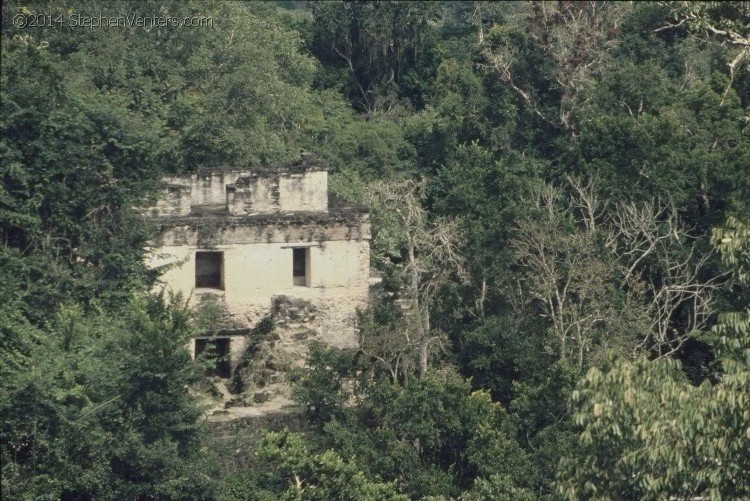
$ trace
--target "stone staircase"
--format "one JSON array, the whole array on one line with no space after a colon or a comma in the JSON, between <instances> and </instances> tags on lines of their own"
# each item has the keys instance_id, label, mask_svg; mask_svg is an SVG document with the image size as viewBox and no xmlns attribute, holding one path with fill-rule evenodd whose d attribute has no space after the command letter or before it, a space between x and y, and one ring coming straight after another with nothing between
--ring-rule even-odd
<instances>
[{"instance_id":1,"label":"stone staircase","mask_svg":"<svg viewBox=\"0 0 750 501\"><path fill-rule=\"evenodd\" d=\"M260 342L254 349L252 359L246 367L242 368L240 374L246 390L239 394L232 394L227 387L232 380L214 380L214 384L220 394L218 402L207 411L207 419L208 423L221 423L236 420L259 418L272 414L297 413L299 409L292 400L289 376L292 371L303 366L307 357L309 341L321 338L314 326L316 312L310 303L301 299L284 296L274 297L272 312L275 328L268 339Z\"/></svg>"}]
</instances>

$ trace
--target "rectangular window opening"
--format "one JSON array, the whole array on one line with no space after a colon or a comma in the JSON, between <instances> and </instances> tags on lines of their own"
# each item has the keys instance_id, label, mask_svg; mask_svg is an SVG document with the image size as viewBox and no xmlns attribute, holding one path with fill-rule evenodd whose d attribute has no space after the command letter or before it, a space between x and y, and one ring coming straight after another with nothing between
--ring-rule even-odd
<instances>
[{"instance_id":1,"label":"rectangular window opening","mask_svg":"<svg viewBox=\"0 0 750 501\"><path fill-rule=\"evenodd\" d=\"M230 338L223 338L207 339L203 338L201 339L195 339L195 360L206 360L206 376L217 376L221 378L229 378L231 374L230 355Z\"/></svg>"},{"instance_id":2,"label":"rectangular window opening","mask_svg":"<svg viewBox=\"0 0 750 501\"><path fill-rule=\"evenodd\" d=\"M309 248L293 248L293 285L298 286L303 286L310 287L309 274L309 261L310 257Z\"/></svg>"},{"instance_id":3,"label":"rectangular window opening","mask_svg":"<svg viewBox=\"0 0 750 501\"><path fill-rule=\"evenodd\" d=\"M195 278L196 288L206 288L223 289L223 252L213 251L197 251L196 258Z\"/></svg>"}]
</instances>

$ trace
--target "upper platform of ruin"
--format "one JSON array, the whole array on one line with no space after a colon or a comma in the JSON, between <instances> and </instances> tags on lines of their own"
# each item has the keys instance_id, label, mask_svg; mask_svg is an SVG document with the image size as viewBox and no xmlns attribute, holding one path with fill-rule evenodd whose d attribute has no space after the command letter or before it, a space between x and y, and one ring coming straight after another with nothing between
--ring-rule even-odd
<instances>
[{"instance_id":1,"label":"upper platform of ruin","mask_svg":"<svg viewBox=\"0 0 750 501\"><path fill-rule=\"evenodd\" d=\"M163 181L164 193L150 213L155 217L183 216L249 216L279 213L312 212L323 213L329 212L327 175L328 167L317 155L306 153L296 162L279 165L275 168L231 169L205 170L189 174L168 176Z\"/></svg>"}]
</instances>

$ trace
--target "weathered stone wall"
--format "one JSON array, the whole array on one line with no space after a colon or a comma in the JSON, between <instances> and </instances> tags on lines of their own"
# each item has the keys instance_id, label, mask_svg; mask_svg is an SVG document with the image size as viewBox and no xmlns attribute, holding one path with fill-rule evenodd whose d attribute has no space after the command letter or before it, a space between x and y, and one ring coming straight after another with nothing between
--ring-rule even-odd
<instances>
[{"instance_id":1,"label":"weathered stone wall","mask_svg":"<svg viewBox=\"0 0 750 501\"><path fill-rule=\"evenodd\" d=\"M161 216L185 215L196 212L198 207L220 207L231 215L250 215L280 212L298 212L303 211L326 212L328 208L327 167L322 162L305 157L301 162L272 169L216 170L168 177L164 179L164 194L156 206L154 215Z\"/></svg>"},{"instance_id":2,"label":"weathered stone wall","mask_svg":"<svg viewBox=\"0 0 750 501\"><path fill-rule=\"evenodd\" d=\"M224 253L223 282L223 291L195 289L195 246L177 246L163 247L148 260L151 267L170 266L160 278L168 287L198 301L201 294L218 294L232 313L250 308L256 305L270 306L270 298L276 294L288 294L306 299L343 298L351 295L358 296L366 295L369 277L368 268L364 261L369 251L369 243L365 241L336 241L325 242L318 247L310 247L309 287L293 285L292 249L280 243L269 243L234 245L220 245L213 248Z\"/></svg>"},{"instance_id":3,"label":"weathered stone wall","mask_svg":"<svg viewBox=\"0 0 750 501\"><path fill-rule=\"evenodd\" d=\"M226 245L268 243L283 243L287 244L306 243L346 240L367 240L371 239L369 215L361 213L351 212L349 213L324 213L276 214L245 217L178 217L163 219L160 230L151 240L151 247L187 245L197 247L210 248L215 245Z\"/></svg>"},{"instance_id":4,"label":"weathered stone wall","mask_svg":"<svg viewBox=\"0 0 750 501\"><path fill-rule=\"evenodd\" d=\"M189 189L190 199L190 205L217 205L226 203L226 186L235 182L241 176L250 174L250 170L229 170L227 171L212 171L175 176L165 177L164 182L169 186L183 186Z\"/></svg>"},{"instance_id":5,"label":"weathered stone wall","mask_svg":"<svg viewBox=\"0 0 750 501\"><path fill-rule=\"evenodd\" d=\"M303 211L326 212L328 208L327 183L327 171L319 171L293 172L280 172L270 177L256 173L241 177L235 182L227 186L227 208L230 215L251 215L278 212L294 212Z\"/></svg>"},{"instance_id":6,"label":"weathered stone wall","mask_svg":"<svg viewBox=\"0 0 750 501\"><path fill-rule=\"evenodd\" d=\"M273 182L274 180L267 177L263 177L257 174L249 174L251 175L241 177L234 183L227 186L226 190L227 204L227 208L230 215L251 215L272 212L279 209L279 189L278 182Z\"/></svg>"},{"instance_id":7,"label":"weathered stone wall","mask_svg":"<svg viewBox=\"0 0 750 501\"><path fill-rule=\"evenodd\" d=\"M369 280L369 225L365 217L358 225L335 223L319 226L313 224L256 226L234 226L218 231L214 241L223 242L209 247L199 246L199 230L188 225L169 229L160 238L162 245L153 248L148 262L149 266L167 268L160 280L170 289L180 292L196 305L203 295L210 294L223 301L234 318L245 325L251 326L270 312L273 296L286 295L308 301L321 311L312 326L319 331L322 340L336 346L351 346L355 344L354 315L357 307L363 307L367 300ZM195 288L195 251L206 249L223 252L223 290ZM293 283L293 249L306 246L309 250L309 286L298 286Z\"/></svg>"},{"instance_id":8,"label":"weathered stone wall","mask_svg":"<svg viewBox=\"0 0 750 501\"><path fill-rule=\"evenodd\" d=\"M328 210L328 202L327 171L309 171L304 173L284 173L279 176L279 205L281 211L319 211L323 212Z\"/></svg>"},{"instance_id":9,"label":"weathered stone wall","mask_svg":"<svg viewBox=\"0 0 750 501\"><path fill-rule=\"evenodd\" d=\"M355 319L356 309L366 304L368 294L370 225L368 216L362 209L342 206L334 199L330 208L327 184L327 167L316 155L304 154L299 161L272 169L222 170L168 177L164 181L165 193L151 213L157 217L158 230L150 243L149 267L163 269L162 286L189 298L193 305L199 304L205 296L212 296L224 303L231 318L242 326L250 327L272 312L274 302L283 296L301 302L317 312L302 322L315 337L332 345L344 347L356 345ZM220 288L196 287L196 255L198 251L222 252ZM293 259L294 249L305 248L304 285L294 285ZM245 337L238 337L230 342L233 366L245 347ZM216 277L216 264L211 264L205 284L215 285L211 277Z\"/></svg>"},{"instance_id":10,"label":"weathered stone wall","mask_svg":"<svg viewBox=\"0 0 750 501\"><path fill-rule=\"evenodd\" d=\"M165 183L163 196L157 202L156 207L153 208L152 213L155 216L184 216L190 214L192 202L191 191L191 186L182 184Z\"/></svg>"}]
</instances>

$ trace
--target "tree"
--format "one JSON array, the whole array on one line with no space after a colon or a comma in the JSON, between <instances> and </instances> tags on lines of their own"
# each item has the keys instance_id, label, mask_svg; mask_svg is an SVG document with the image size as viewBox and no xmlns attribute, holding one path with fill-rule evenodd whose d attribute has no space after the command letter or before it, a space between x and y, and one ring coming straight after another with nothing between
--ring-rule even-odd
<instances>
[{"instance_id":1,"label":"tree","mask_svg":"<svg viewBox=\"0 0 750 501\"><path fill-rule=\"evenodd\" d=\"M562 361L574 354L579 369L588 366L586 357L602 353L605 348L613 348L624 354L647 352L658 358L675 353L686 341L704 330L713 311L713 298L722 277L702 278L709 255L696 257L701 243L681 221L673 206L654 203L621 202L608 210L594 186L569 177L567 194L554 186L547 185L541 189L536 213L519 221L517 233L511 244L519 263L525 271L518 308L536 308L548 322L555 344L550 347ZM632 337L639 332L643 333L640 339ZM527 293L531 300L523 300Z\"/></svg>"},{"instance_id":2,"label":"tree","mask_svg":"<svg viewBox=\"0 0 750 501\"><path fill-rule=\"evenodd\" d=\"M569 117L582 95L595 81L594 76L604 62L609 51L616 45L618 24L631 6L624 4L604 4L596 2L558 2L554 5L547 2L535 2L527 4L527 10L520 23L530 37L543 53L552 70L548 76L556 87L554 94L560 95L556 116L549 115L539 103L539 92L521 81L516 75L518 68L519 48L502 28L495 29L482 49L482 54L487 61L486 65L503 82L519 95L532 112L549 124L567 129L575 125Z\"/></svg>"},{"instance_id":3,"label":"tree","mask_svg":"<svg viewBox=\"0 0 750 501\"><path fill-rule=\"evenodd\" d=\"M612 300L617 297L617 284L612 282L612 277L616 276L616 263L601 255L599 236L593 231L581 230L577 225L583 222L596 223L588 219L589 214L583 214L583 219L576 221L566 220L572 207L561 205L563 194L552 186L545 186L540 193L539 218L521 220L518 226L518 235L512 242L519 264L527 270L521 290L527 290L540 310L540 314L548 320L554 341L547 347L564 360L572 356L579 368L583 368L586 355L599 343L618 343L613 327L617 330L615 319L628 321L632 311L625 305L619 304ZM611 339L601 339L606 334Z\"/></svg>"},{"instance_id":4,"label":"tree","mask_svg":"<svg viewBox=\"0 0 750 501\"><path fill-rule=\"evenodd\" d=\"M321 501L335 499L356 501L360 500L375 501L383 500L406 501L409 497L398 493L393 483L388 483L368 478L353 459L345 459L331 449L320 454L314 454L307 446L302 435L297 433L282 432L266 434L259 453L277 466L272 475L283 475L288 485L286 492L280 493L281 497L276 499Z\"/></svg>"},{"instance_id":5,"label":"tree","mask_svg":"<svg viewBox=\"0 0 750 501\"><path fill-rule=\"evenodd\" d=\"M405 296L404 322L401 333L412 353L416 352L420 377L427 373L430 345L441 338L432 331L430 320L430 311L437 292L452 278L464 276L463 258L460 253L460 246L463 238L456 222L447 219L430 221L427 212L422 205L425 194L426 181L407 180L393 183L378 182L373 188L371 202L375 210L376 238L379 244L375 258L380 266L393 266L393 261L403 259L403 263L399 268L400 287ZM363 347L367 351L373 341L377 347L380 341L363 339ZM393 373L393 364L384 358L379 358ZM408 365L401 374L406 377L409 369Z\"/></svg>"},{"instance_id":6,"label":"tree","mask_svg":"<svg viewBox=\"0 0 750 501\"><path fill-rule=\"evenodd\" d=\"M653 31L662 24L668 10L663 5L639 5L623 20L621 40L597 77L596 84L585 94L586 98L572 113L572 120L585 126L559 143L562 167L560 174L573 173L585 178L596 176L600 181L603 196L612 199L628 199L644 203L657 199L673 203L688 227L707 236L711 227L722 223L728 213L746 211L747 185L738 178L747 175L748 142L738 139L747 135L744 119L747 102L743 86L736 85L726 94L725 58L728 49L688 35L682 30Z\"/></svg>"},{"instance_id":7,"label":"tree","mask_svg":"<svg viewBox=\"0 0 750 501\"><path fill-rule=\"evenodd\" d=\"M343 86L346 95L359 111L371 116L380 112L388 114L395 106L399 97L404 96L418 103L421 99L420 76L426 71L418 64L429 49L425 47L431 21L435 21L441 6L434 2L364 2L327 2L311 4L313 16L311 50L329 68L330 73L341 75L339 68L348 76L332 84Z\"/></svg>"},{"instance_id":8,"label":"tree","mask_svg":"<svg viewBox=\"0 0 750 501\"><path fill-rule=\"evenodd\" d=\"M655 202L641 204L625 203L620 205L614 217L608 245L623 267L624 282L629 289L639 291L643 296L649 336L644 336L635 351L647 350L659 357L670 355L680 349L686 340L698 336L707 328L709 319L715 312L714 297L723 276L703 279L711 253L695 256L701 249L689 229L682 225L674 205Z\"/></svg>"},{"instance_id":9,"label":"tree","mask_svg":"<svg viewBox=\"0 0 750 501\"><path fill-rule=\"evenodd\" d=\"M400 491L414 498L444 495L454 497L481 477L489 483L492 476L501 476L507 487L520 490L533 484L535 476L530 460L515 440L516 428L512 418L484 391L471 392L470 382L449 369L429 370L427 374L406 384L383 376L380 363L362 357L362 353L354 354L328 348L317 353L300 373L295 398L317 417L315 423L319 425L321 448L331 448L343 457L356 458L366 477L395 481Z\"/></svg>"},{"instance_id":10,"label":"tree","mask_svg":"<svg viewBox=\"0 0 750 501\"><path fill-rule=\"evenodd\" d=\"M746 301L743 312L722 314L715 330L720 337L717 348L724 369L716 384L706 381L697 387L690 384L680 372L679 362L666 358L653 361L642 359L633 362L616 359L604 371L592 367L573 395L576 408L575 421L580 430L581 458L562 462L558 478L558 493L568 500L582 497L658 499L668 495L683 498L701 497L743 499L750 495L750 419L747 390L750 379L750 310ZM713 241L738 283L746 286L750 233L746 225L731 218L725 227L714 231Z\"/></svg>"},{"instance_id":11,"label":"tree","mask_svg":"<svg viewBox=\"0 0 750 501\"><path fill-rule=\"evenodd\" d=\"M175 303L167 304L158 298L140 298L115 315L104 311L85 314L79 306L64 307L37 334L24 358L3 378L0 402L3 418L0 431L3 435L2 458L3 494L12 497L100 498L104 499L164 497L210 497L214 486L206 477L194 474L194 469L211 468L202 459L199 450L201 428L198 422L201 413L188 394L187 384L194 378L185 344L189 332L189 310Z\"/></svg>"},{"instance_id":12,"label":"tree","mask_svg":"<svg viewBox=\"0 0 750 501\"><path fill-rule=\"evenodd\" d=\"M705 39L718 41L722 45L727 45L731 47L729 55L731 61L727 63L729 71L729 81L722 96L721 105L733 84L737 73L750 57L750 9L745 2L733 1L729 2L702 2L698 3L684 2L667 3L670 8L670 19L662 26L656 29L655 32L677 29L684 26L690 31Z\"/></svg>"},{"instance_id":13,"label":"tree","mask_svg":"<svg viewBox=\"0 0 750 501\"><path fill-rule=\"evenodd\" d=\"M28 286L36 290L34 301L37 307L27 311L33 315L52 309L60 302L72 299L84 301L96 295L103 301L127 301L127 289L140 286L147 279L139 246L144 244L147 234L133 206L140 202L159 172L157 161L160 144L156 125L138 112L131 110L120 96L108 96L83 83L69 78L63 58L33 38L7 38L4 30L2 86L3 102L0 153L3 163L0 197L0 240L4 246L20 250L24 256L35 255L41 259L28 261L44 269Z\"/></svg>"},{"instance_id":14,"label":"tree","mask_svg":"<svg viewBox=\"0 0 750 501\"><path fill-rule=\"evenodd\" d=\"M634 306L634 296L622 293L617 278L620 272L618 263L609 256L604 246L600 202L594 191L581 185L578 180L569 179L570 195L551 185L543 186L537 196L538 204L533 214L517 222L517 236L511 242L517 261L524 271L524 278L514 288L518 297L515 307L523 309L538 309L540 315L547 321L553 341L545 346L561 360L570 359L582 370L603 347L616 347L622 349L632 343L628 338L628 327L641 322L640 311Z\"/></svg>"}]
</instances>

